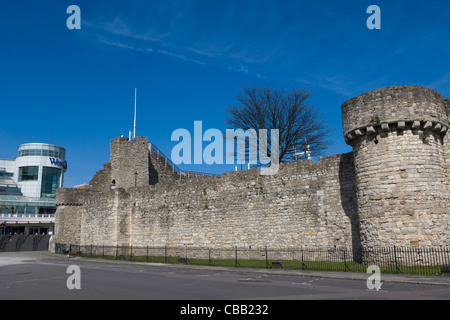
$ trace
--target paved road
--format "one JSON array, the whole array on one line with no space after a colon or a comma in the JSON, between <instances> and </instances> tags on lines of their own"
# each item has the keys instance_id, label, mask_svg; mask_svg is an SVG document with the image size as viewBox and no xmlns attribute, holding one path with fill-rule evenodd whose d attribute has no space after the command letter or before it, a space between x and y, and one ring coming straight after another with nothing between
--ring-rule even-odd
<instances>
[{"instance_id":1,"label":"paved road","mask_svg":"<svg viewBox=\"0 0 450 320\"><path fill-rule=\"evenodd\" d=\"M53 300L69 299L80 300L91 299L114 300L122 299L155 300L184 300L195 301L220 300L250 300L254 301L275 300L329 300L333 299L346 300L371 300L412 299L416 300L441 299L450 300L450 277L402 277L382 275L382 286L379 291L367 289L366 282L368 275L341 274L349 279L340 279L338 274L294 272L267 270L255 270L200 267L191 268L169 265L144 264L100 261L77 258L68 260L61 256L45 252L22 252L18 253L0 253L0 300L32 300L36 299ZM80 269L80 279L81 289L68 290L67 280L72 274L67 274L67 268L71 265L77 265ZM442 285L433 285L429 283L434 283Z\"/></svg>"}]
</instances>

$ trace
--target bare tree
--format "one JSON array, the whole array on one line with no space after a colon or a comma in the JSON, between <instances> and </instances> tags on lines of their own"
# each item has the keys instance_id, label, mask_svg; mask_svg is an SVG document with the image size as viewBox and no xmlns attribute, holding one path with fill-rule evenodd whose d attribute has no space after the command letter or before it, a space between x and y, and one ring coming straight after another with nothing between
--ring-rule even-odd
<instances>
[{"instance_id":1,"label":"bare tree","mask_svg":"<svg viewBox=\"0 0 450 320\"><path fill-rule=\"evenodd\" d=\"M311 157L322 155L332 142L328 139L332 131L324 122L317 110L306 101L312 94L302 89L294 89L288 92L284 89L276 89L265 87L249 87L243 89L243 91L237 98L238 104L226 109L227 115L226 122L231 128L246 130L253 129L257 132L261 129L266 129L269 131L275 129L279 129L279 162L285 162L294 160L299 157L298 153L310 151ZM271 135L267 135L268 154L270 157ZM251 151L248 146L245 150L247 154Z\"/></svg>"}]
</instances>

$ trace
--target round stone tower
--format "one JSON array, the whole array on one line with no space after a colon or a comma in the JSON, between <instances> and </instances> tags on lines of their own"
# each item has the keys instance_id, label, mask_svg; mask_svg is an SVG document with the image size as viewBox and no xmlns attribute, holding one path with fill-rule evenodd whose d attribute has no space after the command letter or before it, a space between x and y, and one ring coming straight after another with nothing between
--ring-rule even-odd
<instances>
[{"instance_id":1,"label":"round stone tower","mask_svg":"<svg viewBox=\"0 0 450 320\"><path fill-rule=\"evenodd\" d=\"M446 156L448 139L445 138L449 126L445 100L440 94L428 88L412 86L398 86L383 88L358 96L342 104L343 129L346 143L353 147L355 166L358 208L360 221L361 243L363 247L389 247L393 246L422 247L450 245L449 218L450 195L447 171Z\"/></svg>"}]
</instances>

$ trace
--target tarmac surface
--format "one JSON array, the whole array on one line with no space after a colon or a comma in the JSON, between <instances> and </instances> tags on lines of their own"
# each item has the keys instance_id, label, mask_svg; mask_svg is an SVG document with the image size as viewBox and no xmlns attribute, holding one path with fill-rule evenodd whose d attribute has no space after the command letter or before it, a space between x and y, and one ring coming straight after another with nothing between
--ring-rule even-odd
<instances>
[{"instance_id":1,"label":"tarmac surface","mask_svg":"<svg viewBox=\"0 0 450 320\"><path fill-rule=\"evenodd\" d=\"M429 276L381 275L381 287L377 290L367 288L367 281L369 274L261 269L235 268L129 262L123 261L97 260L77 257L68 259L64 256L46 252L17 252L12 253L0 253L0 299L5 300L158 300L207 301L227 301L231 300L254 301L284 300L289 301L312 300L450 300L450 276ZM75 271L70 266L76 266L79 271Z\"/></svg>"}]
</instances>

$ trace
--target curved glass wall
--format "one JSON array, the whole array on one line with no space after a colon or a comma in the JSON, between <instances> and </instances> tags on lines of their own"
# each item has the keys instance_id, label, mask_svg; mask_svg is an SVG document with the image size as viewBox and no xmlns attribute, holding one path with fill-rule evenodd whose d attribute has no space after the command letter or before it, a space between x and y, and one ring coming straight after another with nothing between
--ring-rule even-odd
<instances>
[{"instance_id":1,"label":"curved glass wall","mask_svg":"<svg viewBox=\"0 0 450 320\"><path fill-rule=\"evenodd\" d=\"M47 199L39 199L31 198L20 196L4 195L0 195L0 217L8 218L19 217L17 218L36 217L54 217L55 212L56 208L54 201Z\"/></svg>"},{"instance_id":2,"label":"curved glass wall","mask_svg":"<svg viewBox=\"0 0 450 320\"><path fill-rule=\"evenodd\" d=\"M55 198L57 188L60 187L61 169L49 167L43 167L42 181L41 192L41 197L46 198Z\"/></svg>"},{"instance_id":3,"label":"curved glass wall","mask_svg":"<svg viewBox=\"0 0 450 320\"><path fill-rule=\"evenodd\" d=\"M65 160L65 149L60 147L50 145L40 144L29 144L25 145L19 146L18 157L31 156L45 156L58 158L64 160Z\"/></svg>"}]
</instances>

